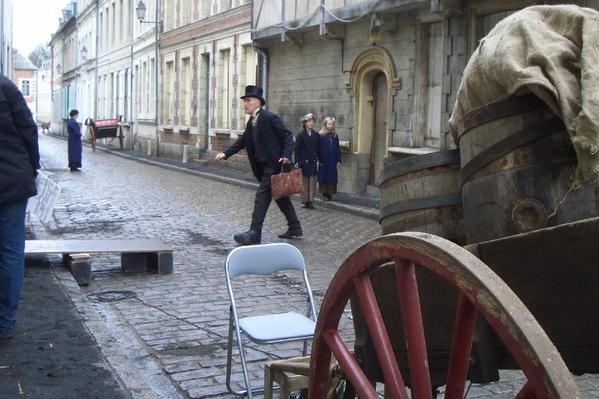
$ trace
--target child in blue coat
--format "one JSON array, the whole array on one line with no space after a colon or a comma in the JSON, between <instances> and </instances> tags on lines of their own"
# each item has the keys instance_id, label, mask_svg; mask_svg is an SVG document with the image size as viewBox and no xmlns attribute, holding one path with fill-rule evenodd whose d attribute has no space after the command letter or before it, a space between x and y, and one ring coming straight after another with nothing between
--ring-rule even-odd
<instances>
[{"instance_id":1,"label":"child in blue coat","mask_svg":"<svg viewBox=\"0 0 599 399\"><path fill-rule=\"evenodd\" d=\"M337 169L341 162L341 155L339 143L339 139L335 132L335 117L325 117L323 125L320 131L321 136L319 148L319 163L318 174L319 192L323 195L323 199L328 201L333 200L333 195L337 194L338 173Z\"/></svg>"}]
</instances>

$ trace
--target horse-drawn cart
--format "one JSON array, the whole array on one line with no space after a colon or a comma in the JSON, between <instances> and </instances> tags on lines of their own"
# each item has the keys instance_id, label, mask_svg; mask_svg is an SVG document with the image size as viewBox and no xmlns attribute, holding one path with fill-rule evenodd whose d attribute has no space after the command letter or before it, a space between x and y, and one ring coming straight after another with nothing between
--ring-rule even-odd
<instances>
[{"instance_id":1,"label":"horse-drawn cart","mask_svg":"<svg viewBox=\"0 0 599 399\"><path fill-rule=\"evenodd\" d=\"M118 137L121 151L124 147L124 135L119 119L114 119L94 120L90 118L84 122L88 126L88 130L93 151L95 151L97 139L104 138L111 138L110 143Z\"/></svg>"}]
</instances>

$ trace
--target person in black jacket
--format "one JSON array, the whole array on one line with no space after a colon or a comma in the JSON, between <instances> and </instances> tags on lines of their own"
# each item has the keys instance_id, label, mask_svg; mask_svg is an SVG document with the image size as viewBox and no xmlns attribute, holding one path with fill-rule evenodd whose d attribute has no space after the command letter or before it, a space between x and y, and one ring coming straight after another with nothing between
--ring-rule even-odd
<instances>
[{"instance_id":1,"label":"person in black jacket","mask_svg":"<svg viewBox=\"0 0 599 399\"><path fill-rule=\"evenodd\" d=\"M302 208L307 208L314 209L313 201L316 188L316 181L319 147L320 135L312 129L315 121L315 117L313 113L308 113L301 118L302 126L302 130L296 135L295 152L295 161L302 170L303 180L303 191L301 194L301 204Z\"/></svg>"},{"instance_id":2,"label":"person in black jacket","mask_svg":"<svg viewBox=\"0 0 599 399\"><path fill-rule=\"evenodd\" d=\"M286 165L290 164L293 144L293 136L278 116L271 112L260 108L265 105L262 88L256 86L248 85L245 90L245 95L240 98L244 101L245 113L251 116L243 134L231 145L222 152L217 154L215 158L218 161L227 159L241 150L245 148L253 172L259 183L255 198L250 228L248 231L234 235L235 241L242 245L260 244L261 240L262 227L269 206L272 199L271 186L271 176L280 172L282 164ZM301 226L289 197L284 197L275 201L278 206L287 219L288 227L287 231L277 237L288 239L294 238L304 235Z\"/></svg>"},{"instance_id":3,"label":"person in black jacket","mask_svg":"<svg viewBox=\"0 0 599 399\"><path fill-rule=\"evenodd\" d=\"M21 93L9 78L0 74L0 339L6 339L11 337L15 328L17 311L24 275L25 216L28 198L37 194L35 179L39 166L38 131L29 109Z\"/></svg>"}]
</instances>

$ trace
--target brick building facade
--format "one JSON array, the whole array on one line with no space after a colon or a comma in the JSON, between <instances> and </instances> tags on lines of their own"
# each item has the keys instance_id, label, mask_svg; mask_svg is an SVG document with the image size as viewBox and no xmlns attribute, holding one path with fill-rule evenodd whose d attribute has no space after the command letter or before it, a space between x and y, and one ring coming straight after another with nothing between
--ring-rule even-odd
<instances>
[{"instance_id":1,"label":"brick building facade","mask_svg":"<svg viewBox=\"0 0 599 399\"><path fill-rule=\"evenodd\" d=\"M37 99L37 72L38 68L25 57L15 50L13 50L13 56L12 54L13 63L12 80L22 93L25 100L35 119L36 119Z\"/></svg>"}]
</instances>

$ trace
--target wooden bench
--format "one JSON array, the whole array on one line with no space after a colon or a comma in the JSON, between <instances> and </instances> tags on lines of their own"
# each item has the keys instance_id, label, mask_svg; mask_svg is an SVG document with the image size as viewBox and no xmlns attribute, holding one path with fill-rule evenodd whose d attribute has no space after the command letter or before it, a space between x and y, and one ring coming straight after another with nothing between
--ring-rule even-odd
<instances>
[{"instance_id":1,"label":"wooden bench","mask_svg":"<svg viewBox=\"0 0 599 399\"><path fill-rule=\"evenodd\" d=\"M70 270L78 284L83 285L88 285L91 279L91 253L121 253L121 266L124 272L140 272L145 271L162 274L173 273L173 262L172 249L161 241L144 239L128 240L114 239L110 240L25 240L25 254L62 254L64 263Z\"/></svg>"}]
</instances>

